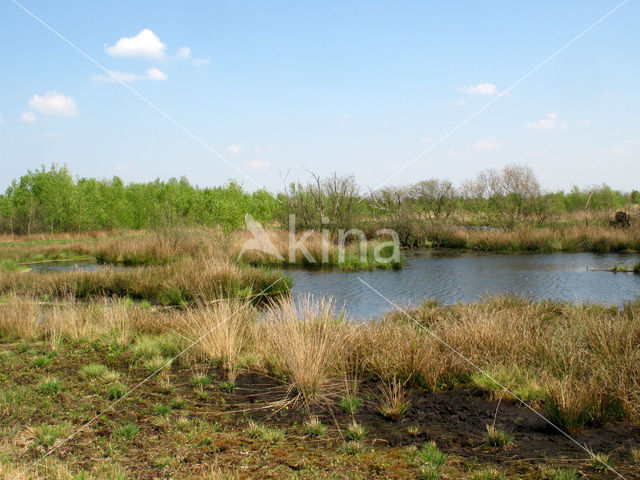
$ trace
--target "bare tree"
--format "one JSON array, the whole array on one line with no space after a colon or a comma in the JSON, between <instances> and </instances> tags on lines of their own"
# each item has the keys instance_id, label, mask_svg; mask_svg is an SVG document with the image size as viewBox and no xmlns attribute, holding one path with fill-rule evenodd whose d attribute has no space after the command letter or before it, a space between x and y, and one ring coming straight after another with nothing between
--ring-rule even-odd
<instances>
[{"instance_id":1,"label":"bare tree","mask_svg":"<svg viewBox=\"0 0 640 480\"><path fill-rule=\"evenodd\" d=\"M474 179L464 183L462 191L464 196L480 213L484 213L489 220L495 220L502 223L506 226L512 226L518 220L525 220L532 217L545 216L545 206L542 202L542 193L540 185L533 171L528 165L506 165L501 171L491 169L480 172Z\"/></svg>"}]
</instances>

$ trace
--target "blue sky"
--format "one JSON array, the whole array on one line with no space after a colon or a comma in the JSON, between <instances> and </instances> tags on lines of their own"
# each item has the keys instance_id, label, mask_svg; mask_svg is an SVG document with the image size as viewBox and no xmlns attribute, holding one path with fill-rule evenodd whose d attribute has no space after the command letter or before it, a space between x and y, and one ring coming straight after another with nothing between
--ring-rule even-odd
<instances>
[{"instance_id":1,"label":"blue sky","mask_svg":"<svg viewBox=\"0 0 640 480\"><path fill-rule=\"evenodd\" d=\"M621 1L461 2L180 2L158 1L106 2L25 0L20 3L76 45L258 183L274 190L283 188L284 180L307 179L307 171L354 173L362 186L377 186L616 5ZM606 183L625 191L640 187L640 131L638 127L640 71L640 3L632 0L391 181L397 185L435 176L460 182L483 169L516 162L532 165L544 186L551 189ZM198 185L217 185L235 177L251 190L256 185L212 153L90 62L9 0L0 1L0 189L30 168L52 163L67 164L75 175L101 177L119 176L128 182L184 175Z\"/></svg>"}]
</instances>

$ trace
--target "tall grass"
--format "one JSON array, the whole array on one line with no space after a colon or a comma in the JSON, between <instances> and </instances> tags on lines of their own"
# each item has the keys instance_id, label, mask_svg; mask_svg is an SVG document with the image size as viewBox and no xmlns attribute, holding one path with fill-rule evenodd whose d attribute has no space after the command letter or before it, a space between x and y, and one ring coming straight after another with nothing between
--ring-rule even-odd
<instances>
[{"instance_id":1,"label":"tall grass","mask_svg":"<svg viewBox=\"0 0 640 480\"><path fill-rule=\"evenodd\" d=\"M236 302L221 301L205 307L194 305L181 310L147 308L127 302L109 300L93 303L67 301L57 305L40 304L35 298L11 295L0 306L0 333L5 340L40 339L59 344L59 339L96 339L120 345L131 345L133 357L169 356L187 340L203 337L196 349L207 362L222 363L232 383L242 368L253 368L282 379L295 402L338 402L355 370L359 378L387 382L385 410L397 417L401 415L409 394L400 387L439 390L455 384L466 384L494 399L515 400L504 388L544 411L555 423L571 430L617 418L640 420L640 305L640 301L627 304L622 308L531 301L508 297L488 299L476 304L445 306L426 304L409 312L414 321L394 312L382 319L359 323L345 321L330 300L307 297L296 303L290 297L264 311ZM482 369L484 375L431 335L429 331Z\"/></svg>"},{"instance_id":2,"label":"tall grass","mask_svg":"<svg viewBox=\"0 0 640 480\"><path fill-rule=\"evenodd\" d=\"M272 367L286 375L286 379L298 397L305 401L314 401L319 397L329 394L334 387L331 380L338 377L344 365L348 352L349 327L343 318L336 314L335 307L331 300L319 299L307 295L297 304L290 298L278 305L273 305L263 322L259 325L256 339L260 339L259 348L264 356L273 363Z\"/></svg>"},{"instance_id":3,"label":"tall grass","mask_svg":"<svg viewBox=\"0 0 640 480\"><path fill-rule=\"evenodd\" d=\"M266 289L265 295L275 295L288 291L291 281L278 272L255 268L239 266L213 258L185 258L179 262L161 266L120 269L105 269L91 272L81 271L26 275L18 272L0 272L0 293L13 293L62 298L71 296L80 299L107 297L128 297L168 305L181 305L191 302L202 302L225 297L249 297Z\"/></svg>"},{"instance_id":4,"label":"tall grass","mask_svg":"<svg viewBox=\"0 0 640 480\"><path fill-rule=\"evenodd\" d=\"M529 227L522 227L511 230L482 230L440 225L429 229L424 232L424 241L441 248L464 249L490 252L539 252L543 253L558 252L580 252L584 251L602 253L628 251L640 251L640 227L636 226L632 228L624 229L601 226L594 226L574 225L570 226L537 228Z\"/></svg>"}]
</instances>

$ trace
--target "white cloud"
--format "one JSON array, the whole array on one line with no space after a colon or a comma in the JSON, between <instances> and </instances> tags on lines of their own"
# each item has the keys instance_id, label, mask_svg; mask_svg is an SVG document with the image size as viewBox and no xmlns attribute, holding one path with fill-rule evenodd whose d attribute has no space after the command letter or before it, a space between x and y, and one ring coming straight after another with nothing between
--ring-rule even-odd
<instances>
[{"instance_id":1,"label":"white cloud","mask_svg":"<svg viewBox=\"0 0 640 480\"><path fill-rule=\"evenodd\" d=\"M551 130L564 129L568 128L566 122L562 121L558 121L557 114L552 112L552 113L547 114L547 117L538 121L529 122L526 126L527 129L545 131Z\"/></svg>"},{"instance_id":2,"label":"white cloud","mask_svg":"<svg viewBox=\"0 0 640 480\"><path fill-rule=\"evenodd\" d=\"M433 141L433 139L429 137L424 137L420 139L420 142L425 143L429 143Z\"/></svg>"},{"instance_id":3,"label":"white cloud","mask_svg":"<svg viewBox=\"0 0 640 480\"><path fill-rule=\"evenodd\" d=\"M474 149L478 151L491 151L499 149L502 145L503 142L500 142L493 139L484 139L479 141L474 145Z\"/></svg>"},{"instance_id":4,"label":"white cloud","mask_svg":"<svg viewBox=\"0 0 640 480\"><path fill-rule=\"evenodd\" d=\"M473 86L463 86L458 88L458 92L459 91L469 94L476 95L492 95L496 93L497 89L496 85L488 83L483 83Z\"/></svg>"},{"instance_id":5,"label":"white cloud","mask_svg":"<svg viewBox=\"0 0 640 480\"><path fill-rule=\"evenodd\" d=\"M153 67L148 69L145 74L141 75L125 72L113 71L109 71L110 75L96 75L92 77L92 80L102 82L112 82L119 81L127 83L133 82L139 80L145 80L162 81L168 78L166 74L157 68Z\"/></svg>"},{"instance_id":6,"label":"white cloud","mask_svg":"<svg viewBox=\"0 0 640 480\"><path fill-rule=\"evenodd\" d=\"M187 46L182 46L184 47L180 47L176 53L176 58L181 59L186 59L190 58L191 54L191 49Z\"/></svg>"},{"instance_id":7,"label":"white cloud","mask_svg":"<svg viewBox=\"0 0 640 480\"><path fill-rule=\"evenodd\" d=\"M205 64L206 64L210 63L210 59L209 59L198 58L193 60L193 64L195 67L199 67Z\"/></svg>"},{"instance_id":8,"label":"white cloud","mask_svg":"<svg viewBox=\"0 0 640 480\"><path fill-rule=\"evenodd\" d=\"M29 106L38 112L51 115L76 115L78 110L74 100L71 96L64 95L56 92L49 92L44 95L45 96L35 95L29 100Z\"/></svg>"},{"instance_id":9,"label":"white cloud","mask_svg":"<svg viewBox=\"0 0 640 480\"><path fill-rule=\"evenodd\" d=\"M227 152L235 155L243 153L244 150L240 145L234 144L230 145L226 148L226 150Z\"/></svg>"},{"instance_id":10,"label":"white cloud","mask_svg":"<svg viewBox=\"0 0 640 480\"><path fill-rule=\"evenodd\" d=\"M146 74L146 78L150 80L161 81L165 80L168 78L166 74L157 68L154 67L147 70Z\"/></svg>"},{"instance_id":11,"label":"white cloud","mask_svg":"<svg viewBox=\"0 0 640 480\"><path fill-rule=\"evenodd\" d=\"M580 126L587 126L591 125L591 124L590 120L586 119L584 120L582 120L576 121L576 124Z\"/></svg>"},{"instance_id":12,"label":"white cloud","mask_svg":"<svg viewBox=\"0 0 640 480\"><path fill-rule=\"evenodd\" d=\"M267 168L270 166L270 162L261 160L257 158L255 158L246 163L246 167L252 170L262 170Z\"/></svg>"},{"instance_id":13,"label":"white cloud","mask_svg":"<svg viewBox=\"0 0 640 480\"><path fill-rule=\"evenodd\" d=\"M32 123L36 121L37 117L33 112L27 111L23 113L22 113L20 117L21 120L25 122Z\"/></svg>"},{"instance_id":14,"label":"white cloud","mask_svg":"<svg viewBox=\"0 0 640 480\"><path fill-rule=\"evenodd\" d=\"M145 29L133 37L123 37L119 39L117 43L113 46L104 48L110 56L125 57L135 57L158 58L163 57L167 46L149 29Z\"/></svg>"}]
</instances>

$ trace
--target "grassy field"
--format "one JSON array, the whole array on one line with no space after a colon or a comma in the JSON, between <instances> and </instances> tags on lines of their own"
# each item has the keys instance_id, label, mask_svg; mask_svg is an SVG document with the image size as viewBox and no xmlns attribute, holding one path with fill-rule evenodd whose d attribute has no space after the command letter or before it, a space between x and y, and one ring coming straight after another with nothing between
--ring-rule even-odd
<instances>
[{"instance_id":1,"label":"grassy field","mask_svg":"<svg viewBox=\"0 0 640 480\"><path fill-rule=\"evenodd\" d=\"M296 306L287 300L261 314L254 306L233 302L175 310L115 300L44 305L32 298L13 295L0 305L0 414L2 418L1 473L9 479L53 448L54 452L28 472L28 478L527 478L535 479L612 478L605 463L630 478L640 474L638 412L640 387L638 303L623 309L573 306L500 298L479 304L448 307L425 304L410 315L564 429L592 450L593 457L547 427L541 419L411 321L394 315L362 325L345 322L327 300L308 298ZM66 437L104 410L104 414L67 442ZM202 341L175 357L197 339Z\"/></svg>"},{"instance_id":2,"label":"grassy field","mask_svg":"<svg viewBox=\"0 0 640 480\"><path fill-rule=\"evenodd\" d=\"M10 261L83 253L110 266L94 272L35 273L6 268L0 276L0 478L13 478L27 470L24 478L84 479L89 478L301 478L536 479L613 478L610 467L630 479L640 474L640 301L619 307L578 306L505 297L467 305L442 306L430 301L412 310L361 323L347 322L329 299L306 297L295 301L287 295L291 282L274 268L281 264L258 253L236 261L246 235L194 231L178 235L139 234L85 239L52 237L0 245L0 258ZM356 248L349 245L347 268L377 268L369 253L360 265ZM322 238L312 237L306 246L316 256L322 255ZM584 446L582 450L543 420L544 416ZM269 231L275 246L287 248L283 232ZM329 258L337 259L335 245L328 249ZM299 255L292 263L305 264Z\"/></svg>"}]
</instances>

